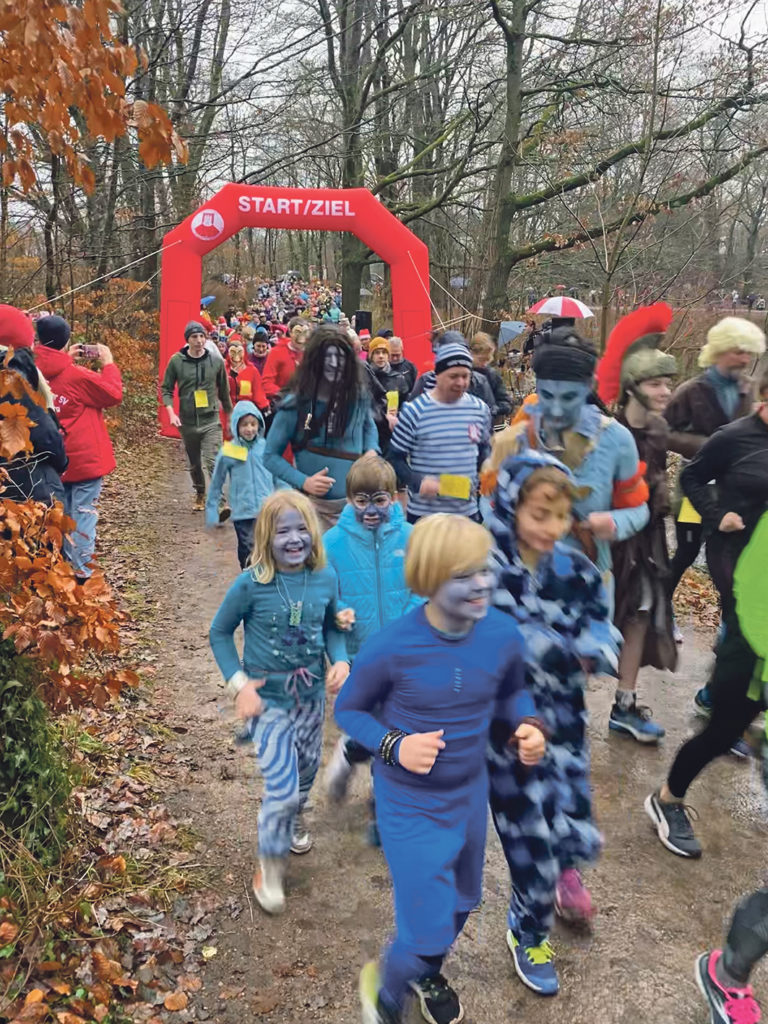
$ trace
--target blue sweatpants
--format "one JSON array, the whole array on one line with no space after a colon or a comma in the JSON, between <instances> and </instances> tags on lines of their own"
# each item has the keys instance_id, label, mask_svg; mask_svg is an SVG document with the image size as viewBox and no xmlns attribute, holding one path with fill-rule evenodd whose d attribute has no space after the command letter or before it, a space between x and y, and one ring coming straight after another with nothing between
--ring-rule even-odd
<instances>
[{"instance_id":1,"label":"blue sweatpants","mask_svg":"<svg viewBox=\"0 0 768 1024\"><path fill-rule=\"evenodd\" d=\"M381 843L392 877L395 908L395 935L382 960L380 997L389 1010L401 1011L411 983L438 972L443 959L462 928L468 914L480 902L487 822L488 783L486 774L446 789L431 789L423 776L410 781L404 770L375 763L374 788Z\"/></svg>"},{"instance_id":2,"label":"blue sweatpants","mask_svg":"<svg viewBox=\"0 0 768 1024\"><path fill-rule=\"evenodd\" d=\"M295 705L289 709L268 707L260 717L251 720L249 728L264 785L258 820L258 851L260 856L281 857L288 856L295 819L306 803L321 761L324 715L324 698L314 701Z\"/></svg>"}]
</instances>

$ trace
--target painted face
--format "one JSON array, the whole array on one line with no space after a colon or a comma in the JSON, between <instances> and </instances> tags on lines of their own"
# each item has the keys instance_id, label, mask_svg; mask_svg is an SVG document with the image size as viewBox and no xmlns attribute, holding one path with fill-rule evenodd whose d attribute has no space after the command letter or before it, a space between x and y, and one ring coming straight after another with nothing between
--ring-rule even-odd
<instances>
[{"instance_id":1,"label":"painted face","mask_svg":"<svg viewBox=\"0 0 768 1024\"><path fill-rule=\"evenodd\" d=\"M282 571L295 571L302 567L311 553L312 545L311 534L301 513L295 509L287 508L278 516L272 541L272 553L278 569Z\"/></svg>"},{"instance_id":2,"label":"painted face","mask_svg":"<svg viewBox=\"0 0 768 1024\"><path fill-rule=\"evenodd\" d=\"M381 368L386 367L389 361L389 355L386 349L382 348L377 348L370 356L371 361L374 366Z\"/></svg>"},{"instance_id":3,"label":"painted face","mask_svg":"<svg viewBox=\"0 0 768 1024\"><path fill-rule=\"evenodd\" d=\"M375 530L390 519L393 498L388 492L379 491L372 494L362 492L354 493L351 500L356 518L366 529Z\"/></svg>"},{"instance_id":4,"label":"painted face","mask_svg":"<svg viewBox=\"0 0 768 1024\"><path fill-rule=\"evenodd\" d=\"M671 378L667 377L660 377L658 378L653 378L640 382L637 386L639 392L643 395L647 402L651 412L661 414L667 406L672 393Z\"/></svg>"},{"instance_id":5,"label":"painted face","mask_svg":"<svg viewBox=\"0 0 768 1024\"><path fill-rule=\"evenodd\" d=\"M431 600L448 622L472 623L481 620L487 614L494 578L492 571L485 565L451 577L436 591Z\"/></svg>"},{"instance_id":6,"label":"painted face","mask_svg":"<svg viewBox=\"0 0 768 1024\"><path fill-rule=\"evenodd\" d=\"M324 352L323 369L323 376L328 383L334 384L342 378L344 372L346 361L346 355L342 350L335 346L331 346Z\"/></svg>"},{"instance_id":7,"label":"painted face","mask_svg":"<svg viewBox=\"0 0 768 1024\"><path fill-rule=\"evenodd\" d=\"M516 533L519 544L541 554L553 551L555 543L567 534L571 526L571 504L568 497L559 492L550 483L540 483L526 496L524 501L518 505L516 515Z\"/></svg>"},{"instance_id":8,"label":"painted face","mask_svg":"<svg viewBox=\"0 0 768 1024\"><path fill-rule=\"evenodd\" d=\"M537 380L538 403L543 418L550 427L559 430L571 428L576 424L591 388L591 381L563 381Z\"/></svg>"},{"instance_id":9,"label":"painted face","mask_svg":"<svg viewBox=\"0 0 768 1024\"><path fill-rule=\"evenodd\" d=\"M249 414L239 418L237 431L239 436L244 440L249 442L254 440L257 436L259 432L259 422L254 415Z\"/></svg>"}]
</instances>

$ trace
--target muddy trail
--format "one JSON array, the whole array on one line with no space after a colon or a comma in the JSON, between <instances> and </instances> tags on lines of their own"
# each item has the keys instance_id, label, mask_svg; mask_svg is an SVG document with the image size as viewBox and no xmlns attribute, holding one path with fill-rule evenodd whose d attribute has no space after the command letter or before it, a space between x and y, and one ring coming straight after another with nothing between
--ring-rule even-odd
<instances>
[{"instance_id":1,"label":"muddy trail","mask_svg":"<svg viewBox=\"0 0 768 1024\"><path fill-rule=\"evenodd\" d=\"M208 625L238 569L231 525L206 534L201 513L192 512L192 492L179 444L162 439L124 448L104 494L101 541L102 561L138 622L128 641L142 665L154 672L151 699L166 725L165 766L159 773L165 803L192 831L199 860L219 905L200 932L207 947L202 986L184 1013L170 1018L235 1024L251 1018L290 1024L305 1020L350 1024L358 1022L357 977L361 963L377 954L390 929L391 907L387 868L381 852L365 844L367 774L359 770L348 802L340 808L327 804L320 779L314 790L309 818L316 845L308 855L291 858L287 880L287 911L281 919L266 917L249 894L260 786L249 753L236 745L233 711L207 645ZM607 721L613 688L609 680L595 680L589 694L596 812L605 837L604 855L587 876L598 910L591 934L573 934L558 925L552 938L561 982L561 995L549 1001L532 994L516 979L505 943L507 869L491 827L482 907L473 915L446 964L446 973L463 998L469 1024L503 1024L520 1019L543 1024L703 1024L708 1018L693 981L693 957L704 948L719 944L736 898L758 885L765 863L766 833L757 763L720 759L693 786L689 799L701 815L697 827L705 852L698 863L677 858L660 845L642 808L645 795L660 782L680 741L695 728L690 702L710 663L710 636L683 622L686 639L678 674L643 672L640 693L667 729L666 742L656 750L608 734ZM339 732L328 716L324 763ZM766 987L764 969L755 978L758 994ZM186 907L182 899L173 911L183 917Z\"/></svg>"}]
</instances>

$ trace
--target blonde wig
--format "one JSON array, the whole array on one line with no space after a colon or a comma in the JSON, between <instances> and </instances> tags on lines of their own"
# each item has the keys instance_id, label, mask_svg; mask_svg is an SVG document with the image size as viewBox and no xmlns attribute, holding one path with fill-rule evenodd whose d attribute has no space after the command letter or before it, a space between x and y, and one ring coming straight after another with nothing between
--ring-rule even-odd
<instances>
[{"instance_id":1,"label":"blonde wig","mask_svg":"<svg viewBox=\"0 0 768 1024\"><path fill-rule=\"evenodd\" d=\"M414 527L408 545L405 567L406 584L415 593L424 597L432 597L443 584L453 577L487 565L492 543L491 535L479 524L462 516L439 513L420 519Z\"/></svg>"},{"instance_id":2,"label":"blonde wig","mask_svg":"<svg viewBox=\"0 0 768 1024\"><path fill-rule=\"evenodd\" d=\"M263 503L256 522L254 533L254 545L250 560L251 573L256 582L266 584L272 581L277 570L272 549L272 544L279 516L287 510L296 510L303 518L311 537L311 552L304 566L311 571L323 568L327 562L322 542L320 526L313 506L309 498L299 491L291 490L280 490L270 495Z\"/></svg>"},{"instance_id":3,"label":"blonde wig","mask_svg":"<svg viewBox=\"0 0 768 1024\"><path fill-rule=\"evenodd\" d=\"M700 367L705 368L710 366L724 353L733 350L747 352L759 358L765 351L765 334L755 323L744 318L730 316L723 319L710 328L707 334L707 341L700 354L698 362Z\"/></svg>"}]
</instances>

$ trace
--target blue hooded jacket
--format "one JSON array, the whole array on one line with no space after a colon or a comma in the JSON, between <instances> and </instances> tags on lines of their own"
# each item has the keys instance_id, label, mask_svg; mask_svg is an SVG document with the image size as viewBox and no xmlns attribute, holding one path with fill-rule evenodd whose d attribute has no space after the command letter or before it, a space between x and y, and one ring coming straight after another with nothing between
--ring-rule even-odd
<instances>
[{"instance_id":1,"label":"blue hooded jacket","mask_svg":"<svg viewBox=\"0 0 768 1024\"><path fill-rule=\"evenodd\" d=\"M338 524L326 533L323 540L328 560L336 571L339 581L339 608L352 607L355 611L355 624L346 635L347 649L351 658L356 654L363 642L389 622L400 617L424 601L408 589L405 582L404 566L407 543L412 527L406 520L400 504L396 501L392 503L390 519L375 530L367 530L357 519L352 505L348 504L343 509Z\"/></svg>"},{"instance_id":2,"label":"blue hooded jacket","mask_svg":"<svg viewBox=\"0 0 768 1024\"><path fill-rule=\"evenodd\" d=\"M247 450L247 456L244 460L225 454L228 445L224 445L217 455L207 497L205 513L207 526L216 525L219 521L218 508L221 495L227 476L230 476L229 499L233 520L255 519L265 499L280 485L266 468L263 461L263 455L266 443L263 434L264 418L254 403L243 400L236 403L231 416L231 431L234 441L228 444ZM246 415L256 416L260 424L259 433L251 443L243 441L238 434L238 422Z\"/></svg>"}]
</instances>

